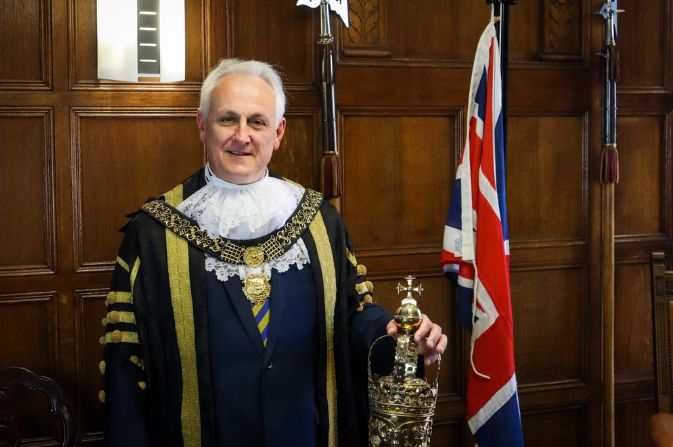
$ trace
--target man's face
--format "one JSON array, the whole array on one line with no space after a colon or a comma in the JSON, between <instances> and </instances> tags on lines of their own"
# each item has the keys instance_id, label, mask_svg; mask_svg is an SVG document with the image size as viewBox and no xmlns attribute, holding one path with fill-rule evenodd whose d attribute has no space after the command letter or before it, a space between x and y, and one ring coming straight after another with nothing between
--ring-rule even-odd
<instances>
[{"instance_id":1,"label":"man's face","mask_svg":"<svg viewBox=\"0 0 673 447\"><path fill-rule=\"evenodd\" d=\"M271 159L273 152L279 148L285 129L285 117L276 127L275 104L275 96L272 87L260 78L242 74L232 74L220 80L211 93L210 104L207 118L197 112L197 120L201 142L205 143L210 168L217 177L228 182L238 184L246 184L254 182L262 178Z\"/></svg>"}]
</instances>

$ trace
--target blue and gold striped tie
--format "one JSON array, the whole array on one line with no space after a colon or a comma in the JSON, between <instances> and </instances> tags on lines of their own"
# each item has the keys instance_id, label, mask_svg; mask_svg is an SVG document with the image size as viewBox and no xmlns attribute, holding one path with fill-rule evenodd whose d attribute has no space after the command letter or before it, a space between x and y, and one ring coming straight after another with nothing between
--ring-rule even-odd
<instances>
[{"instance_id":1,"label":"blue and gold striped tie","mask_svg":"<svg viewBox=\"0 0 673 447\"><path fill-rule=\"evenodd\" d=\"M252 304L252 311L256 321L258 329L262 337L264 346L266 347L268 338L268 332L269 330L268 325L270 317L270 308L269 299L266 299L263 304L258 305Z\"/></svg>"}]
</instances>

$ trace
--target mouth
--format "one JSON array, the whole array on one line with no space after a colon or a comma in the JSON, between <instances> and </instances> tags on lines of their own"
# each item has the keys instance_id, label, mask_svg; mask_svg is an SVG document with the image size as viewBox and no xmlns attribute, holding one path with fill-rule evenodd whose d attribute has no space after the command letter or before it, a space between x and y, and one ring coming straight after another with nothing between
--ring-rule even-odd
<instances>
[{"instance_id":1,"label":"mouth","mask_svg":"<svg viewBox=\"0 0 673 447\"><path fill-rule=\"evenodd\" d=\"M245 152L239 151L235 151L229 150L225 152L235 156L250 156L251 154Z\"/></svg>"}]
</instances>

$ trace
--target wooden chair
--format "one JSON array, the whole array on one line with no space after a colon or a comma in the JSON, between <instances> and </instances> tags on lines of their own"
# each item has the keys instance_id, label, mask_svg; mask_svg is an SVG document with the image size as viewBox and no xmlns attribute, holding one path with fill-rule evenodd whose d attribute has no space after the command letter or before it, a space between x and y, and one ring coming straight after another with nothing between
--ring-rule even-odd
<instances>
[{"instance_id":1,"label":"wooden chair","mask_svg":"<svg viewBox=\"0 0 673 447\"><path fill-rule=\"evenodd\" d=\"M658 404L658 413L651 417L649 423L650 436L657 447L673 447L673 392L673 340L672 336L673 318L673 271L666 270L664 253L652 253L652 280L654 332Z\"/></svg>"},{"instance_id":2,"label":"wooden chair","mask_svg":"<svg viewBox=\"0 0 673 447\"><path fill-rule=\"evenodd\" d=\"M5 447L18 446L20 442L16 433L14 417L11 413L12 408L9 408L10 414L5 413L6 409L3 404L9 387L21 386L31 391L37 390L45 394L49 402L51 413L59 418L62 431L62 447L70 447L75 445L75 434L73 422L67 408L64 403L63 393L58 385L53 379L38 375L27 369L18 367L0 368L0 446Z\"/></svg>"}]
</instances>

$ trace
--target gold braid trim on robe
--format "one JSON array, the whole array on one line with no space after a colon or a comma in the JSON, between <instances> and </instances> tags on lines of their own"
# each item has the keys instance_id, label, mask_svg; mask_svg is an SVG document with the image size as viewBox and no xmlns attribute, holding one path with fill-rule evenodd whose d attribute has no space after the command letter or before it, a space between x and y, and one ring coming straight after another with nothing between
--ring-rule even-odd
<instances>
[{"instance_id":1,"label":"gold braid trim on robe","mask_svg":"<svg viewBox=\"0 0 673 447\"><path fill-rule=\"evenodd\" d=\"M190 280L188 242L167 229L165 229L168 270L172 305L182 373L182 395L181 418L183 442L185 446L201 446L201 429L200 408L196 356L194 320ZM183 193L183 185L179 185L165 195L166 202L172 206L176 206L182 201Z\"/></svg>"},{"instance_id":2,"label":"gold braid trim on robe","mask_svg":"<svg viewBox=\"0 0 673 447\"><path fill-rule=\"evenodd\" d=\"M334 347L334 328L336 297L336 278L333 254L325 225L320 211L311 223L309 229L316 245L322 277L325 312L326 346L326 395L328 410L329 431L328 438L328 447L338 447L337 416L337 394Z\"/></svg>"}]
</instances>

